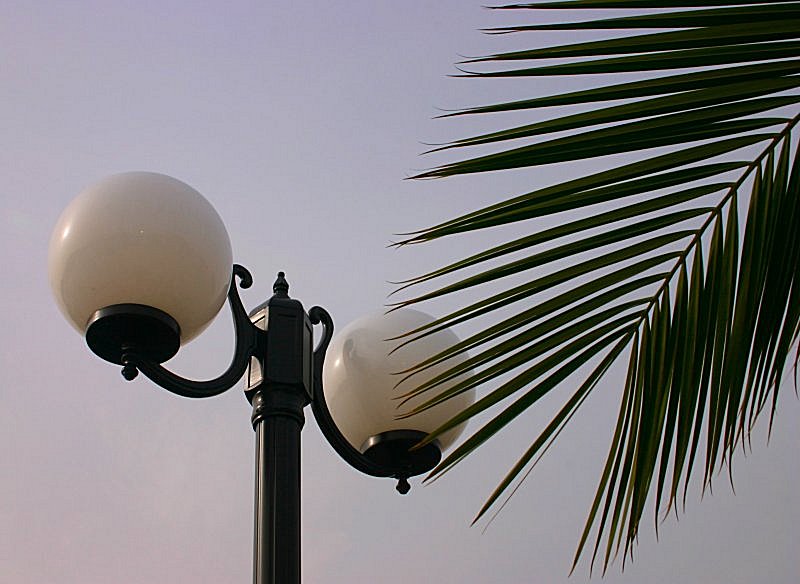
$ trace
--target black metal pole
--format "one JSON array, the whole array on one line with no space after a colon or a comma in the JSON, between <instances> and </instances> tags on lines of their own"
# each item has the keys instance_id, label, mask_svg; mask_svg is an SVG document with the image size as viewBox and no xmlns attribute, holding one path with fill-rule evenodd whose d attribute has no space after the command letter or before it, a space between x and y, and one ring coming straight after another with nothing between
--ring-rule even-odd
<instances>
[{"instance_id":1,"label":"black metal pole","mask_svg":"<svg viewBox=\"0 0 800 584\"><path fill-rule=\"evenodd\" d=\"M306 403L303 394L288 385L257 390L252 400L253 410L252 421L256 436L254 555L253 584L300 584L300 434L304 421L303 408Z\"/></svg>"},{"instance_id":2,"label":"black metal pole","mask_svg":"<svg viewBox=\"0 0 800 584\"><path fill-rule=\"evenodd\" d=\"M160 365L179 344L179 331L171 317L154 308L135 305L116 305L97 311L86 337L91 349L102 358L123 366L123 375L129 382L141 372L159 386L178 395L193 398L204 398L220 394L234 386L248 370L246 396L253 408L251 420L256 436L254 551L253 584L300 584L300 436L304 421L303 408L309 404L326 439L342 458L358 470L372 476L397 478L399 493L409 492L408 478L429 470L438 463L441 453L435 442L416 450L408 450L425 435L418 431L400 430L381 433L370 439L373 443L364 454L352 446L337 427L327 407L322 386L322 367L334 328L330 314L317 305L306 314L301 303L287 296L289 287L283 272L279 272L273 287L274 296L247 315L235 285L237 276L243 289L252 284L250 272L235 263L228 295L236 332L236 349L230 366L221 376L207 381L193 381L174 374ZM323 334L317 348L313 348L313 324L323 324ZM165 342L160 335L174 336ZM147 348L151 345L161 348L156 351Z\"/></svg>"}]
</instances>

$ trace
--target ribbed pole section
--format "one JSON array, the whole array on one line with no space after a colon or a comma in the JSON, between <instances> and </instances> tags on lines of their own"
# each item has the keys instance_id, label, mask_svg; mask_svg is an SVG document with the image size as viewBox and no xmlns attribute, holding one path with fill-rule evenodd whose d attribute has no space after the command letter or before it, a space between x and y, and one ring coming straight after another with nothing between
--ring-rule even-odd
<instances>
[{"instance_id":1,"label":"ribbed pole section","mask_svg":"<svg viewBox=\"0 0 800 584\"><path fill-rule=\"evenodd\" d=\"M300 436L304 421L303 411L304 397L293 387L273 387L259 390L252 399L253 411L252 421L256 436L254 559L253 584L300 584Z\"/></svg>"}]
</instances>

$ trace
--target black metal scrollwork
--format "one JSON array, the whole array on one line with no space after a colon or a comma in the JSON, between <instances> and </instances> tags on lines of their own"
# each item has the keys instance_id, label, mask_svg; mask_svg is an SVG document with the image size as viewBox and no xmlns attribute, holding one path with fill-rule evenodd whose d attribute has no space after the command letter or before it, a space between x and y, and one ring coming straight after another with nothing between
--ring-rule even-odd
<instances>
[{"instance_id":1,"label":"black metal scrollwork","mask_svg":"<svg viewBox=\"0 0 800 584\"><path fill-rule=\"evenodd\" d=\"M419 432L393 431L373 437L374 447L364 454L350 444L334 422L325 399L323 387L323 369L326 352L333 336L334 326L332 318L326 310L315 305L307 312L310 323L322 325L322 337L313 352L313 376L310 401L313 414L325 438L336 452L349 464L360 472L377 477L392 477L398 480L397 490L404 495L409 489L408 478L429 469L438 462L440 454L437 445L425 447L432 452L424 451L413 455L409 449L425 435ZM108 359L123 365L123 376L130 381L140 372L159 386L177 395L192 398L206 398L221 394L239 382L245 373L252 357L265 358L267 343L267 332L253 324L239 296L236 279L242 289L252 286L252 275L242 265L234 264L228 295L235 331L235 349L231 364L223 374L213 380L197 381L186 379L166 369L142 347L137 351L136 343L122 344L121 358ZM275 297L287 298L288 285L281 272L274 288ZM253 401L255 419L257 409L263 405L259 399L258 404ZM304 404L300 404L297 414L302 419L302 408ZM266 397L259 392L260 398Z\"/></svg>"},{"instance_id":2,"label":"black metal scrollwork","mask_svg":"<svg viewBox=\"0 0 800 584\"><path fill-rule=\"evenodd\" d=\"M349 443L334 422L327 405L324 394L322 376L325 355L332 336L334 327L332 319L326 310L318 306L313 306L308 313L312 324L323 324L323 335L317 347L314 351L313 394L311 404L313 414L323 435L336 452L350 465L361 472L376 477L395 477L399 479L404 478L397 475L397 470L377 463L369 459Z\"/></svg>"},{"instance_id":3,"label":"black metal scrollwork","mask_svg":"<svg viewBox=\"0 0 800 584\"><path fill-rule=\"evenodd\" d=\"M228 301L233 317L236 338L234 355L231 364L223 374L213 380L203 381L196 381L185 379L173 373L157 363L147 360L136 353L135 346L123 353L123 375L128 379L135 377L135 370L139 370L147 377L161 387L175 394L192 398L204 398L218 395L228 390L241 380L248 366L250 357L258 350L260 330L252 324L239 296L235 278L239 278L241 288L246 289L252 285L252 277L249 271L239 264L234 264L228 295Z\"/></svg>"}]
</instances>

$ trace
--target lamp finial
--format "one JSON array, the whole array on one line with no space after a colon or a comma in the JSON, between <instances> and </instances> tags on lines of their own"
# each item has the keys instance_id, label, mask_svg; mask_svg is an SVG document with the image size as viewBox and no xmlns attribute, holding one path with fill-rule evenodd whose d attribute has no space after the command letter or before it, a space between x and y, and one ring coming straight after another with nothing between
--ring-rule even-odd
<instances>
[{"instance_id":1,"label":"lamp finial","mask_svg":"<svg viewBox=\"0 0 800 584\"><path fill-rule=\"evenodd\" d=\"M273 286L273 290L274 294L280 297L288 297L289 284L285 278L285 273L282 271L278 271L277 278Z\"/></svg>"}]
</instances>

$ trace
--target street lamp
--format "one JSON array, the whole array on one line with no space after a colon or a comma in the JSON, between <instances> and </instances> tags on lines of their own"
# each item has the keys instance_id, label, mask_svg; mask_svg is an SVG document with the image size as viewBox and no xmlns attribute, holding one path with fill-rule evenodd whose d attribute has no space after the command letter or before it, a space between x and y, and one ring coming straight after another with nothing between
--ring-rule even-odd
<instances>
[{"instance_id":1,"label":"street lamp","mask_svg":"<svg viewBox=\"0 0 800 584\"><path fill-rule=\"evenodd\" d=\"M286 276L280 271L273 287L273 296L248 314L239 298L237 286L248 288L253 280L246 268L233 263L229 237L223 223L211 204L189 185L157 173L135 172L115 175L82 192L63 212L52 235L49 253L49 277L57 303L68 321L84 336L90 349L101 358L121 366L125 380L133 380L140 372L164 389L185 397L200 398L222 394L246 377L245 394L252 406L251 422L256 433L256 482L254 550L254 583L288 584L300 582L300 438L305 406L309 404L323 434L339 455L354 468L371 476L395 478L399 493L409 492L408 479L432 469L461 430L457 427L421 448L410 448L473 400L469 391L413 417L400 420L396 418L397 373L457 343L454 333L444 329L403 347L385 341L431 322L431 316L410 309L358 318L333 339L333 322L327 311L317 305L306 312L300 302L289 297ZM225 373L210 381L186 380L161 365L209 324L227 299L233 316L236 343L233 360ZM422 383L467 358L461 354L416 376L413 383ZM314 349L313 325L322 325L322 337Z\"/></svg>"}]
</instances>

